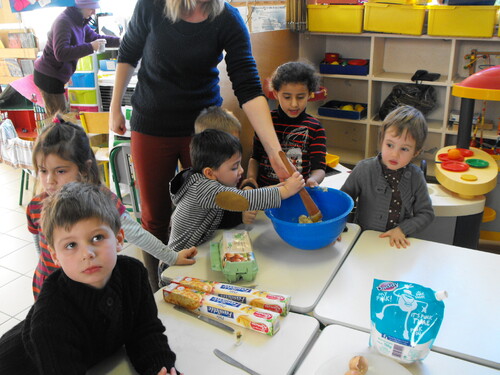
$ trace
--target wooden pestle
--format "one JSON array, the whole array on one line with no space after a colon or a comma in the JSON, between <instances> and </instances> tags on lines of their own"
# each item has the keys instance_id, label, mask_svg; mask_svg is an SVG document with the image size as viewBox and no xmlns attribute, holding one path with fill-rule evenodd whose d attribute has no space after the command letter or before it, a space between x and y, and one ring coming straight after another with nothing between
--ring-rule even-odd
<instances>
[{"instance_id":1,"label":"wooden pestle","mask_svg":"<svg viewBox=\"0 0 500 375\"><path fill-rule=\"evenodd\" d=\"M308 213L308 215L312 222L316 222L321 221L323 216L321 212L306 189L304 188L300 190L299 194ZM291 176L296 171L294 167L289 160L286 155L283 151L279 151L280 157L288 171Z\"/></svg>"}]
</instances>

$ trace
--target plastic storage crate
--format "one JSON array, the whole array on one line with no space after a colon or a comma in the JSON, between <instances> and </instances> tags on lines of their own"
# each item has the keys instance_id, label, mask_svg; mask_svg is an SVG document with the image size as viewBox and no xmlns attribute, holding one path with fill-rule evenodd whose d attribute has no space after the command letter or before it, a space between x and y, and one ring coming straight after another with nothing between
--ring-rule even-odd
<instances>
[{"instance_id":1,"label":"plastic storage crate","mask_svg":"<svg viewBox=\"0 0 500 375\"><path fill-rule=\"evenodd\" d=\"M71 87L95 87L95 77L94 73L83 73L78 72L74 73L68 86Z\"/></svg>"},{"instance_id":2,"label":"plastic storage crate","mask_svg":"<svg viewBox=\"0 0 500 375\"><path fill-rule=\"evenodd\" d=\"M491 6L495 4L495 0L444 0L443 4L446 5L456 5L463 6L467 5L478 6Z\"/></svg>"},{"instance_id":3,"label":"plastic storage crate","mask_svg":"<svg viewBox=\"0 0 500 375\"><path fill-rule=\"evenodd\" d=\"M103 59L99 61L99 66L100 70L107 71L114 71L116 70L117 60L115 59Z\"/></svg>"},{"instance_id":4,"label":"plastic storage crate","mask_svg":"<svg viewBox=\"0 0 500 375\"><path fill-rule=\"evenodd\" d=\"M492 37L494 32L495 25L497 18L497 11L499 7L493 6L446 6L432 5L428 7L428 35L441 36L474 37Z\"/></svg>"},{"instance_id":5,"label":"plastic storage crate","mask_svg":"<svg viewBox=\"0 0 500 375\"><path fill-rule=\"evenodd\" d=\"M389 3L394 4L413 5L424 5L428 2L424 0L369 0L365 2L374 3ZM422 1L425 1L423 4Z\"/></svg>"},{"instance_id":6,"label":"plastic storage crate","mask_svg":"<svg viewBox=\"0 0 500 375\"><path fill-rule=\"evenodd\" d=\"M346 33L362 33L363 15L364 5L308 5L308 30L312 32L323 32Z\"/></svg>"},{"instance_id":7,"label":"plastic storage crate","mask_svg":"<svg viewBox=\"0 0 500 375\"><path fill-rule=\"evenodd\" d=\"M318 108L318 114L321 116L340 118L346 119L359 120L366 117L367 113L367 103L360 103L337 101L333 100L329 101L322 106ZM355 108L356 104L360 104L365 108L361 111L351 110L342 110L341 107L345 105L351 105Z\"/></svg>"},{"instance_id":8,"label":"plastic storage crate","mask_svg":"<svg viewBox=\"0 0 500 375\"><path fill-rule=\"evenodd\" d=\"M365 60L368 62L364 65L351 65L333 64L323 63L325 62L320 63L319 69L320 73L325 74L333 74L356 75L368 75L369 69L369 60ZM349 62L351 60L360 60L358 59L341 59L341 61Z\"/></svg>"},{"instance_id":9,"label":"plastic storage crate","mask_svg":"<svg viewBox=\"0 0 500 375\"><path fill-rule=\"evenodd\" d=\"M76 70L79 71L93 71L93 55L88 55L78 60Z\"/></svg>"},{"instance_id":10,"label":"plastic storage crate","mask_svg":"<svg viewBox=\"0 0 500 375\"><path fill-rule=\"evenodd\" d=\"M72 89L68 90L69 98L70 103L75 104L92 104L97 105L97 93L95 89L89 90L70 90Z\"/></svg>"},{"instance_id":11,"label":"plastic storage crate","mask_svg":"<svg viewBox=\"0 0 500 375\"><path fill-rule=\"evenodd\" d=\"M364 31L370 31L401 34L418 35L422 34L426 10L426 6L414 5L406 5L379 3L365 3Z\"/></svg>"},{"instance_id":12,"label":"plastic storage crate","mask_svg":"<svg viewBox=\"0 0 500 375\"><path fill-rule=\"evenodd\" d=\"M82 105L78 105L70 104L70 107L71 111L78 112L99 112L99 106L97 105L88 105L90 106Z\"/></svg>"}]
</instances>

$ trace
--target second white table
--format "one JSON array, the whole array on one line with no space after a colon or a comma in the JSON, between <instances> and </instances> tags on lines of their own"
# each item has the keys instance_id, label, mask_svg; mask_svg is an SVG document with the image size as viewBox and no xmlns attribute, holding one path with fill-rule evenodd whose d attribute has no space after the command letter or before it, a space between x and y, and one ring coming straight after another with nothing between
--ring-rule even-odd
<instances>
[{"instance_id":1,"label":"second white table","mask_svg":"<svg viewBox=\"0 0 500 375\"><path fill-rule=\"evenodd\" d=\"M257 284L257 288L261 290L291 295L291 309L296 312L307 313L312 311L352 247L360 232L360 227L355 224L347 224L348 231L343 233L340 241L320 249L311 251L294 248L283 241L274 230L271 222L263 212L259 212L255 222L251 227L241 226L237 228L248 229L253 249L259 269L256 278L251 284ZM172 266L163 272L162 278L174 278L180 276L188 276L208 280L226 282L223 273L211 270L210 253L210 242L198 246L198 253L195 265L183 266ZM221 231L218 231L213 239L220 239ZM237 284L245 285L241 279Z\"/></svg>"}]
</instances>

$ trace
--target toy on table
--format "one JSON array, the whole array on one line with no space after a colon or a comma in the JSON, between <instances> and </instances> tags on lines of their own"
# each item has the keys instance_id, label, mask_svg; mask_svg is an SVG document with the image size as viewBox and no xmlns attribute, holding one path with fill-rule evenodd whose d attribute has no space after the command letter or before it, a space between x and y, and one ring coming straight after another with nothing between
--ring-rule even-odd
<instances>
[{"instance_id":1,"label":"toy on table","mask_svg":"<svg viewBox=\"0 0 500 375\"><path fill-rule=\"evenodd\" d=\"M494 159L486 152L477 148L464 149L453 146L447 146L437 152L435 161L436 163L436 177L440 184L464 198L471 198L475 196L485 194L492 190L496 187L496 183L498 172L498 168Z\"/></svg>"},{"instance_id":2,"label":"toy on table","mask_svg":"<svg viewBox=\"0 0 500 375\"><path fill-rule=\"evenodd\" d=\"M224 275L227 281L232 283L237 281L241 278L246 281L253 281L257 273L258 268L252 248L248 232L244 230L230 230L224 232L220 241L216 242L211 242L210 247L211 268L215 271L221 271Z\"/></svg>"}]
</instances>

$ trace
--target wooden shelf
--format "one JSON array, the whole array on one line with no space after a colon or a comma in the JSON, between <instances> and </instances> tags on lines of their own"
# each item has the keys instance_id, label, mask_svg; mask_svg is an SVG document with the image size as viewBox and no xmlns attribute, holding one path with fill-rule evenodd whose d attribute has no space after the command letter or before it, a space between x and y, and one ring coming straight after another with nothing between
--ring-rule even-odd
<instances>
[{"instance_id":1,"label":"wooden shelf","mask_svg":"<svg viewBox=\"0 0 500 375\"><path fill-rule=\"evenodd\" d=\"M0 84L7 85L5 84L9 84L23 77L19 77L5 76L0 76Z\"/></svg>"},{"instance_id":2,"label":"wooden shelf","mask_svg":"<svg viewBox=\"0 0 500 375\"><path fill-rule=\"evenodd\" d=\"M36 48L0 48L0 58L18 58L35 59L37 56L38 49Z\"/></svg>"},{"instance_id":3,"label":"wooden shelf","mask_svg":"<svg viewBox=\"0 0 500 375\"><path fill-rule=\"evenodd\" d=\"M339 53L343 58L370 59L368 75L364 76L321 74L323 84L328 90L328 100L367 103L367 118L360 120L350 120L317 116L317 105L309 104L309 113L316 116L323 124L327 133L327 144L329 152L341 156L340 162L355 164L361 160L375 155L379 145L378 135L382 122L378 116L379 109L396 84L415 84L411 79L417 69L441 74L437 81L424 81L423 84L432 86L435 90L437 105L426 117L428 125L428 135L422 151L427 157L431 157L432 153L451 143L457 133L447 128L450 111L460 111L461 100L452 95L453 85L464 80L469 74L464 57L474 49L481 51L500 52L500 38L496 36L491 38L436 37L424 35L420 36L377 33L344 34L307 32L299 35L299 57L319 66L326 53ZM500 102L488 101L486 118L497 122L500 117ZM497 139L497 129L483 132L483 139ZM481 57L477 63L477 67L490 63ZM480 101L475 102L475 113L480 110Z\"/></svg>"}]
</instances>

